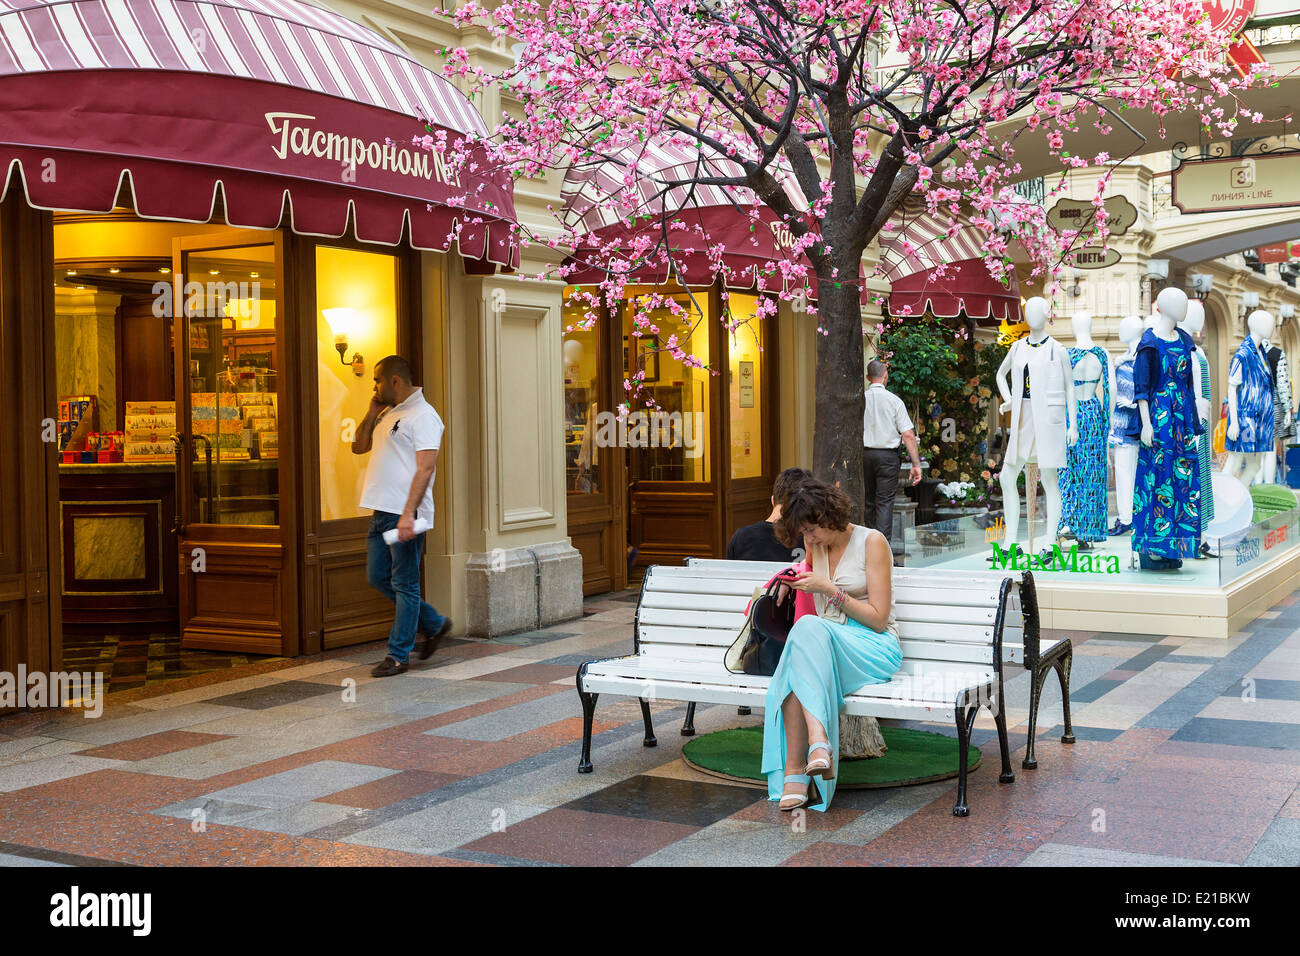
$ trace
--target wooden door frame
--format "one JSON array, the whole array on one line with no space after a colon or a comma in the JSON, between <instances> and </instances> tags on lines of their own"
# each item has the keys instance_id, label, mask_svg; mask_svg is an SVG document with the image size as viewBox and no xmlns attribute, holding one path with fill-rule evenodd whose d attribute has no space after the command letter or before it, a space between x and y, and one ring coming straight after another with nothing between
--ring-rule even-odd
<instances>
[{"instance_id":1,"label":"wooden door frame","mask_svg":"<svg viewBox=\"0 0 1300 956\"><path fill-rule=\"evenodd\" d=\"M280 647L276 655L297 657L301 652L297 551L299 538L298 499L303 468L299 430L287 405L287 399L301 394L301 372L290 358L299 329L296 299L291 288L290 268L297 239L289 229L255 230L229 228L173 237L173 324L175 343L176 400L178 404L178 430L186 436L187 449L194 447L188 385L190 362L189 330L185 307L183 264L188 253L265 245L273 245L279 273L276 285L277 350L280 356L277 391L277 473L280 612ZM220 529L227 541L247 543L251 548L264 543L265 526L208 525ZM178 534L180 589L180 630L184 647L185 613L190 559ZM181 455L190 468L177 470L178 509L184 516L191 503L191 464L188 450ZM186 528L198 522L185 522Z\"/></svg>"},{"instance_id":2,"label":"wooden door frame","mask_svg":"<svg viewBox=\"0 0 1300 956\"><path fill-rule=\"evenodd\" d=\"M566 486L566 531L572 536L571 528L601 524L604 528L604 563L609 572L609 590L621 590L627 586L627 562L626 469L622 447L615 445L603 447L596 445L593 434L593 446L596 450L602 493L600 502L583 501L589 496L570 493ZM610 412L622 401L615 391L615 383L621 383L623 376L621 366L621 315L615 318L602 300L599 318L595 327L597 335L596 352L599 385L596 397L598 412ZM599 427L593 421L593 430Z\"/></svg>"},{"instance_id":3,"label":"wooden door frame","mask_svg":"<svg viewBox=\"0 0 1300 956\"><path fill-rule=\"evenodd\" d=\"M12 452L6 456L12 464L15 487L6 487L7 496L17 497L0 522L0 560L9 555L12 565L0 568L0 601L22 609L22 620L16 632L13 664L22 663L31 671L48 671L62 667L61 601L55 591L61 579L54 544L59 541L58 508L59 485L57 443L44 442L45 419L58 419L54 345L53 252L53 213L30 206L22 189L17 189L0 206L0 311L3 315L0 339L0 394L10 409Z\"/></svg>"},{"instance_id":4,"label":"wooden door frame","mask_svg":"<svg viewBox=\"0 0 1300 956\"><path fill-rule=\"evenodd\" d=\"M395 247L366 243L347 236L336 239L297 237L292 265L300 335L290 346L296 368L301 372L300 399L291 415L303 449L303 467L299 469L300 484L296 499L301 540L295 543L300 585L298 602L302 637L302 655L325 651L325 600L319 566L331 543L366 533L371 519L367 516L332 520L327 530L320 517L319 444L319 379L317 374L316 291L316 251L319 247L340 248L395 256L397 266L396 289L396 333L398 350L411 364L414 379L423 384L423 325L419 306L422 301L421 254L405 243ZM367 357L369 372L383 356Z\"/></svg>"}]
</instances>

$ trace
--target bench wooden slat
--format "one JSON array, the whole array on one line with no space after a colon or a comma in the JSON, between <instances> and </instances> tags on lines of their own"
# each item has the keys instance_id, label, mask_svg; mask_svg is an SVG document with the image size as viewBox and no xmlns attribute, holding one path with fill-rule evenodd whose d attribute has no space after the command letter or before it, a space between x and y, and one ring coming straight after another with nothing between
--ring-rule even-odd
<instances>
[{"instance_id":1,"label":"bench wooden slat","mask_svg":"<svg viewBox=\"0 0 1300 956\"><path fill-rule=\"evenodd\" d=\"M642 654L589 664L587 671L588 675L599 674L644 675L643 679L674 680L689 682L708 682L729 685L746 685L756 680L751 675L731 674L717 661L687 661L656 657L652 658ZM897 674L903 677L919 677L931 681L951 680L954 685L960 683L963 687L976 686L993 678L990 668L982 665L909 659L904 658Z\"/></svg>"},{"instance_id":2,"label":"bench wooden slat","mask_svg":"<svg viewBox=\"0 0 1300 956\"><path fill-rule=\"evenodd\" d=\"M640 640L643 645L658 642L680 644L693 644L722 648L728 647L736 638L740 628L704 627L692 627L688 625L662 625L643 622L640 628ZM898 624L900 640L921 640L957 644L991 645L994 625L961 625L901 620ZM1012 643L1019 644L1023 642L1021 628L1004 628L1004 645Z\"/></svg>"}]
</instances>

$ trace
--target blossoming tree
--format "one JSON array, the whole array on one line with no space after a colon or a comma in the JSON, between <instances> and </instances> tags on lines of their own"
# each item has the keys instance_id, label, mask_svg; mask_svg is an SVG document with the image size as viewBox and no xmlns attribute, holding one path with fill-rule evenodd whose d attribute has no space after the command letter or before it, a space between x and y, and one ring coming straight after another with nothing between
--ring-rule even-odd
<instances>
[{"instance_id":1,"label":"blossoming tree","mask_svg":"<svg viewBox=\"0 0 1300 956\"><path fill-rule=\"evenodd\" d=\"M1230 38L1215 34L1200 0L502 0L484 5L472 0L453 15L463 24L479 24L515 53L512 66L487 72L464 50L447 50L448 70L478 87L500 85L519 105L486 143L491 160L527 177L549 170L615 169L601 200L629 228L611 233L565 217L547 242L576 256L556 272L599 266L603 278L582 324L595 322L601 297L612 307L630 277L650 265L667 277L681 277L684 260L706 256L714 282L754 285L800 304L818 327L813 471L861 501L861 424L863 408L862 257L906 198L922 199L929 213L960 217L988 231L986 266L996 279L1008 274L1017 245L1037 275L1053 276L1070 244L1107 239L1099 182L1094 223L1087 236L1046 229L1043 208L1020 201L1011 186L1022 174L1015 152L1026 136L1041 137L1065 170L1110 161L1109 155L1071 155L1065 138L1090 124L1099 136L1124 127L1126 152L1145 151L1125 112L1195 110L1212 134L1230 136L1244 109L1236 92L1250 81L1233 73L1224 53ZM688 211L717 189L755 226L782 226L789 240L748 277L737 276L726 249ZM651 155L666 148L698 159L666 170ZM675 337L666 345L680 362L699 365ZM682 309L666 296L651 296L645 307ZM637 332L655 333L642 313ZM626 383L637 392L642 372ZM777 307L763 296L760 311Z\"/></svg>"}]
</instances>

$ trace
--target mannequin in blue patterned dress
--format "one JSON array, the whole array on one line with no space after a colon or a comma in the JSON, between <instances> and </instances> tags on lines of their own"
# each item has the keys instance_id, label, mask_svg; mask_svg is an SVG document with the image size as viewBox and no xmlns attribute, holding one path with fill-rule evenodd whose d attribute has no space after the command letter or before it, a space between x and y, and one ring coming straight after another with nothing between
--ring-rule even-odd
<instances>
[{"instance_id":1,"label":"mannequin in blue patterned dress","mask_svg":"<svg viewBox=\"0 0 1300 956\"><path fill-rule=\"evenodd\" d=\"M1071 319L1077 346L1068 350L1073 372L1074 393L1078 406L1077 422L1078 440L1068 448L1066 467L1061 471L1062 513L1057 532L1073 538L1086 550L1095 542L1107 538L1107 465L1106 442L1113 410L1112 368L1107 352L1093 342L1091 334L1092 320L1090 313L1080 312Z\"/></svg>"},{"instance_id":2,"label":"mannequin in blue patterned dress","mask_svg":"<svg viewBox=\"0 0 1300 956\"><path fill-rule=\"evenodd\" d=\"M1175 325L1186 313L1187 296L1180 289L1163 289L1158 300L1159 317L1155 327L1144 332L1134 363L1134 386L1142 422L1135 494L1135 508L1132 549L1139 554L1143 570L1177 570L1184 559L1195 556L1201 544L1199 511L1200 483L1197 455L1197 438L1202 432L1198 399L1200 374L1191 337Z\"/></svg>"},{"instance_id":3,"label":"mannequin in blue patterned dress","mask_svg":"<svg viewBox=\"0 0 1300 956\"><path fill-rule=\"evenodd\" d=\"M1224 474L1238 479L1249 486L1261 467L1263 456L1274 451L1274 386L1262 344L1273 333L1274 323L1272 315L1262 309L1250 313L1247 323L1250 334L1243 340L1231 361L1228 392L1229 420L1225 445L1228 456L1223 469Z\"/></svg>"}]
</instances>

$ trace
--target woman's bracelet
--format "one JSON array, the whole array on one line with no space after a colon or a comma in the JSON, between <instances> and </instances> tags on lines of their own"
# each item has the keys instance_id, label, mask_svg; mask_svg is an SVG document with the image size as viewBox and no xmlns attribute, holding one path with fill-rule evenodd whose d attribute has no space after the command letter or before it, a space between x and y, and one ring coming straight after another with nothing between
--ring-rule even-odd
<instances>
[{"instance_id":1,"label":"woman's bracelet","mask_svg":"<svg viewBox=\"0 0 1300 956\"><path fill-rule=\"evenodd\" d=\"M845 591L842 587L837 587L835 594L830 597L828 603L837 610L842 611L844 603L847 599L847 595Z\"/></svg>"}]
</instances>

